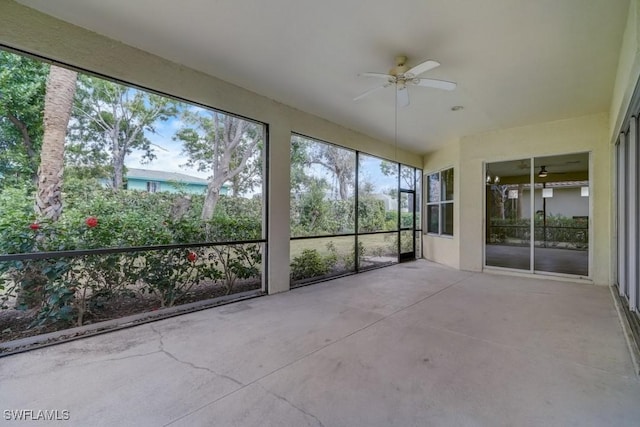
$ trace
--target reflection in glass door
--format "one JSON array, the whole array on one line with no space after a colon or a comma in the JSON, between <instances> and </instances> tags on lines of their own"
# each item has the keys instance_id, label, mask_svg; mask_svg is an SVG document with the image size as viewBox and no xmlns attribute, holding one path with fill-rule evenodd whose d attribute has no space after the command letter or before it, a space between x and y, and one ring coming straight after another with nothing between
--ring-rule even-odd
<instances>
[{"instance_id":1,"label":"reflection in glass door","mask_svg":"<svg viewBox=\"0 0 640 427\"><path fill-rule=\"evenodd\" d=\"M589 153L580 153L486 164L486 194L485 265L543 273L567 274L588 277L589 273Z\"/></svg>"},{"instance_id":2,"label":"reflection in glass door","mask_svg":"<svg viewBox=\"0 0 640 427\"><path fill-rule=\"evenodd\" d=\"M534 251L534 267L536 271L588 276L588 256L589 188L588 165L589 156L586 152L582 154L535 158L534 179L535 184L534 197L535 214L534 229L535 240Z\"/></svg>"},{"instance_id":3,"label":"reflection in glass door","mask_svg":"<svg viewBox=\"0 0 640 427\"><path fill-rule=\"evenodd\" d=\"M485 181L486 213L486 227L485 264L489 266L527 270L531 269L530 222L530 204L527 200L531 177L529 160L521 160L492 163L487 165Z\"/></svg>"}]
</instances>

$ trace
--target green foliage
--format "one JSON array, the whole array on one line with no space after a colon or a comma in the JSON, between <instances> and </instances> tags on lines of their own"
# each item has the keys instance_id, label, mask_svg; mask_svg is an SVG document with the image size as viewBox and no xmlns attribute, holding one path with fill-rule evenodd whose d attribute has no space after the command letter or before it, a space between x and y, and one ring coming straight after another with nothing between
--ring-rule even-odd
<instances>
[{"instance_id":1,"label":"green foliage","mask_svg":"<svg viewBox=\"0 0 640 427\"><path fill-rule=\"evenodd\" d=\"M401 223L401 227L404 228L413 227L414 223L413 224L414 218L414 213L410 212L401 212L401 216L400 219ZM418 220L416 217L416 224L420 224L417 222Z\"/></svg>"},{"instance_id":2,"label":"green foliage","mask_svg":"<svg viewBox=\"0 0 640 427\"><path fill-rule=\"evenodd\" d=\"M291 199L291 212L290 216L292 236L305 236L330 234L353 233L355 221L354 214L354 199L340 200L328 200L324 198L324 192L319 189L312 186L312 190L299 196Z\"/></svg>"},{"instance_id":3,"label":"green foliage","mask_svg":"<svg viewBox=\"0 0 640 427\"><path fill-rule=\"evenodd\" d=\"M397 229L397 222L392 225L387 223L387 214L383 201L370 196L364 196L359 198L358 212L359 218L359 231L362 232L381 231L388 230L388 226L393 230Z\"/></svg>"},{"instance_id":4,"label":"green foliage","mask_svg":"<svg viewBox=\"0 0 640 427\"><path fill-rule=\"evenodd\" d=\"M73 263L66 262L65 260L51 260L46 262L40 272L48 279L43 291L44 297L36 319L31 326L35 325L40 326L44 324L61 322L64 323L71 323L75 317L73 313L74 307L75 288L68 283L65 279L74 268Z\"/></svg>"},{"instance_id":5,"label":"green foliage","mask_svg":"<svg viewBox=\"0 0 640 427\"><path fill-rule=\"evenodd\" d=\"M557 247L561 246L576 249L588 249L588 219L567 217L560 215L548 215L545 220L540 216L536 217L534 223L534 237L537 245L552 247ZM525 218L517 219L509 219L491 218L488 237L489 243L529 244L530 239L530 219Z\"/></svg>"},{"instance_id":6,"label":"green foliage","mask_svg":"<svg viewBox=\"0 0 640 427\"><path fill-rule=\"evenodd\" d=\"M124 160L134 149L144 152L143 159L150 161L155 158L153 147L146 134L156 132L156 127L161 123L178 114L179 107L184 109L184 105L168 98L80 73L74 103L73 116L74 120L68 132L69 143L66 148L67 163L76 166L82 166L97 170L99 174L107 170L110 174L112 187L117 191L121 189L123 184Z\"/></svg>"},{"instance_id":7,"label":"green foliage","mask_svg":"<svg viewBox=\"0 0 640 427\"><path fill-rule=\"evenodd\" d=\"M135 255L140 257L141 266L139 275L145 282L147 291L158 296L162 307L169 307L174 305L177 300L185 295L196 285L205 280L216 280L222 277L221 271L217 269L219 262L213 253L203 248L189 250L177 249L161 251L150 251Z\"/></svg>"},{"instance_id":8,"label":"green foliage","mask_svg":"<svg viewBox=\"0 0 640 427\"><path fill-rule=\"evenodd\" d=\"M218 200L217 196L225 183L230 181L234 196L248 193L262 182L263 129L260 125L234 116L211 110L184 108L181 113L181 119L184 124L175 134L174 139L182 143L183 152L188 158L186 165L211 174L208 186L207 196L203 205L202 218L209 220L214 213Z\"/></svg>"},{"instance_id":9,"label":"green foliage","mask_svg":"<svg viewBox=\"0 0 640 427\"><path fill-rule=\"evenodd\" d=\"M355 268L355 262L356 258L355 257L356 255L355 244L352 249L343 259L343 264L346 271L353 271ZM362 260L366 254L366 250L364 245L360 240L358 243L358 249L357 253L358 259Z\"/></svg>"},{"instance_id":10,"label":"green foliage","mask_svg":"<svg viewBox=\"0 0 640 427\"><path fill-rule=\"evenodd\" d=\"M355 223L354 200L326 200L323 193L312 188L312 191L292 198L291 203L290 219L292 235L296 237L333 234L353 233ZM387 212L383 201L370 196L364 196L359 199L359 232L397 230L397 213L393 211Z\"/></svg>"},{"instance_id":11,"label":"green foliage","mask_svg":"<svg viewBox=\"0 0 640 427\"><path fill-rule=\"evenodd\" d=\"M63 192L64 209L59 220L35 222L33 179L37 170L42 141L44 100L49 65L29 58L0 51L0 255L107 248L262 239L262 199L239 199L238 194L250 191L261 183L263 139L261 126L235 117L187 105L168 98L87 75L79 75L71 124L67 130ZM171 306L187 296L194 287L206 281L222 283L230 294L238 281L261 277L262 244L233 244L198 248L7 261L0 263L0 302L3 307L33 308L39 312L34 326L49 323L83 324L86 316L120 295L142 292L156 296L162 306ZM191 164L215 172L218 165L234 172L222 181L230 180L234 197L221 196L209 222L199 220L205 204L205 196L131 191L123 191L124 159L135 150L140 150L147 161L154 159L154 145L149 138L163 122L182 113L185 125L175 136L183 142ZM199 147L199 136L210 137L206 145Z\"/></svg>"},{"instance_id":12,"label":"green foliage","mask_svg":"<svg viewBox=\"0 0 640 427\"><path fill-rule=\"evenodd\" d=\"M43 126L44 97L49 65L23 56L0 50L0 183L14 183L31 179L35 176L37 170L40 149L42 142Z\"/></svg>"},{"instance_id":13,"label":"green foliage","mask_svg":"<svg viewBox=\"0 0 640 427\"><path fill-rule=\"evenodd\" d=\"M60 221L34 223L32 186L25 183L4 187L0 192L0 253L7 254L36 252L218 241L259 240L262 235L262 204L260 199L246 199L222 196L213 220L205 223L198 218L204 197L191 195L191 208L179 220L172 217L171 208L181 194L129 191L115 192L102 187L97 179L81 179L73 176L65 181L64 192L65 209ZM37 309L39 314L34 325L52 323L81 325L87 316L118 296L141 292L155 296L162 306L171 306L187 296L194 287L203 282L221 282L230 294L238 281L260 277L262 256L261 244L236 244L187 249L150 251L6 262L0 263L0 301L5 309L12 300L12 307ZM97 225L88 226L88 217L95 217ZM191 251L196 255L193 261L186 257Z\"/></svg>"},{"instance_id":14,"label":"green foliage","mask_svg":"<svg viewBox=\"0 0 640 427\"><path fill-rule=\"evenodd\" d=\"M223 281L228 294L232 293L234 286L238 279L247 279L253 277L259 277L262 257L260 244L254 243L252 244L226 245L211 246L211 250L222 267ZM238 213L230 215L220 213L206 224L206 232L209 241L228 241L257 240L261 238L261 229L260 216L249 217ZM230 210L234 210L239 207L225 206Z\"/></svg>"},{"instance_id":15,"label":"green foliage","mask_svg":"<svg viewBox=\"0 0 640 427\"><path fill-rule=\"evenodd\" d=\"M323 256L317 249L304 249L301 254L293 259L290 266L290 272L291 278L293 281L322 276L328 274L334 266L337 260L334 254Z\"/></svg>"}]
</instances>

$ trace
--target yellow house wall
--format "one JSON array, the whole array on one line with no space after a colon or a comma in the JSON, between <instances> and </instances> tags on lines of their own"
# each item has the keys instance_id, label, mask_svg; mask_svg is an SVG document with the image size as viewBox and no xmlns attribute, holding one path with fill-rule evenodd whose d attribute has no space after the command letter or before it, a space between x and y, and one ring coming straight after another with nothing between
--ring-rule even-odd
<instances>
[{"instance_id":1,"label":"yellow house wall","mask_svg":"<svg viewBox=\"0 0 640 427\"><path fill-rule=\"evenodd\" d=\"M630 0L628 16L621 47L615 83L613 92L609 118L611 131L610 140L615 143L623 121L635 87L640 75L640 0Z\"/></svg>"},{"instance_id":2,"label":"yellow house wall","mask_svg":"<svg viewBox=\"0 0 640 427\"><path fill-rule=\"evenodd\" d=\"M590 223L592 256L590 260L592 281L599 284L610 284L611 214L609 206L611 195L611 166L608 139L608 114L602 113L582 117L515 128L498 130L464 137L440 150L424 156L424 174L453 166L455 175L455 189L454 238L446 238L427 235L423 236L424 258L468 271L483 271L484 229L485 214L484 205L484 163L520 159L532 157L587 152L591 152L591 164L590 168L592 188L590 200L592 212Z\"/></svg>"},{"instance_id":3,"label":"yellow house wall","mask_svg":"<svg viewBox=\"0 0 640 427\"><path fill-rule=\"evenodd\" d=\"M459 223L459 210L457 206L460 200L460 181L458 178L459 168L460 148L459 141L453 141L442 149L424 156L424 165L423 165L425 193L423 199L425 202L423 204L423 233L426 233L426 224L427 176L431 173L450 168L454 168L454 233L453 237L423 234L423 257L430 260L456 268L459 268L459 244L460 240Z\"/></svg>"},{"instance_id":4,"label":"yellow house wall","mask_svg":"<svg viewBox=\"0 0 640 427\"><path fill-rule=\"evenodd\" d=\"M456 211L454 221L456 235L450 241L424 236L425 258L466 270L481 271L483 267L484 199L483 164L489 162L577 152L591 152L591 179L592 191L590 199L592 214L590 219L591 241L591 278L595 284L610 284L614 281L613 266L616 258L615 221L615 168L614 144L626 117L627 110L640 76L640 0L631 0L620 53L610 110L604 113L510 129L505 129L463 137L459 142L451 144L439 151L424 156L425 173L454 165L456 169Z\"/></svg>"},{"instance_id":5,"label":"yellow house wall","mask_svg":"<svg viewBox=\"0 0 640 427\"><path fill-rule=\"evenodd\" d=\"M462 138L460 145L460 171L458 175L460 179L460 268L466 270L481 271L483 267L484 223L485 219L484 202L484 163L581 152L591 152L590 178L592 189L590 200L592 211L590 218L591 278L596 284L610 284L610 262L611 238L609 225L611 219L609 205L611 194L611 182L610 153L608 141L608 114L602 113L582 117L484 133Z\"/></svg>"},{"instance_id":6,"label":"yellow house wall","mask_svg":"<svg viewBox=\"0 0 640 427\"><path fill-rule=\"evenodd\" d=\"M623 127L632 98L640 77L640 0L631 0L621 47L609 118L610 130L610 139L612 183L616 183L615 172L615 144ZM612 213L612 219L610 225L612 250L610 254L611 265L615 267L617 260L617 228L615 217L617 210L617 202L613 190L609 205ZM612 282L617 281L616 276L612 270Z\"/></svg>"}]
</instances>

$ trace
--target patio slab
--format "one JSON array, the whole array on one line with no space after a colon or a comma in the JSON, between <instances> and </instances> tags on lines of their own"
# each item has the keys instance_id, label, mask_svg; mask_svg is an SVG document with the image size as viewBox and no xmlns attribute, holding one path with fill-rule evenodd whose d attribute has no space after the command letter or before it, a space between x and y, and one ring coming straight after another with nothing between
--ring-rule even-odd
<instances>
[{"instance_id":1,"label":"patio slab","mask_svg":"<svg viewBox=\"0 0 640 427\"><path fill-rule=\"evenodd\" d=\"M71 418L59 425L124 426L265 426L421 426L425 425L492 426L568 426L635 426L640 418L640 382L635 374L609 289L592 285L464 272L421 260L305 287L290 292L231 304L106 334L0 359L0 400L3 410L68 410ZM25 421L6 421L7 425L25 425Z\"/></svg>"}]
</instances>

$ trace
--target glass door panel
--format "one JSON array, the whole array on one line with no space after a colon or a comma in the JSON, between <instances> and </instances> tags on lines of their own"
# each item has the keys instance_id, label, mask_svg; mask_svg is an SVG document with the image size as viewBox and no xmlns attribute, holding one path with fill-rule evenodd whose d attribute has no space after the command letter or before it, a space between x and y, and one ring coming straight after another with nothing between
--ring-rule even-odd
<instances>
[{"instance_id":1,"label":"glass door panel","mask_svg":"<svg viewBox=\"0 0 640 427\"><path fill-rule=\"evenodd\" d=\"M530 218L530 159L523 159L515 161L488 163L486 167L485 188L486 197L485 264L491 266L531 271Z\"/></svg>"},{"instance_id":2,"label":"glass door panel","mask_svg":"<svg viewBox=\"0 0 640 427\"><path fill-rule=\"evenodd\" d=\"M534 270L540 271L583 276L588 276L589 196L589 153L535 158L534 180L535 184L535 212L534 233L535 237L534 254Z\"/></svg>"}]
</instances>

